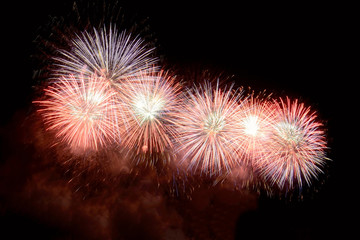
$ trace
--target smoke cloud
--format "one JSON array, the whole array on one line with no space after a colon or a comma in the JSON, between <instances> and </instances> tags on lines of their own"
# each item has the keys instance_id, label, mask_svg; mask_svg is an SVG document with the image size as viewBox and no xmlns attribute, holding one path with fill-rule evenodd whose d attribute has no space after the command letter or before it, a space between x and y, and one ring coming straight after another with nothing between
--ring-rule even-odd
<instances>
[{"instance_id":1,"label":"smoke cloud","mask_svg":"<svg viewBox=\"0 0 360 240\"><path fill-rule=\"evenodd\" d=\"M96 153L90 153L86 156L76 155L60 143L54 146L52 133L44 131L44 127L37 114L27 114L23 111L18 111L11 122L1 128L2 142L2 159L0 169L0 193L2 225L9 236L17 237L22 236L52 239L235 239L237 219L244 213L257 208L257 195L246 190L236 190L231 181L226 183L208 184L207 180L197 179L190 175L173 171L174 166L165 163L149 165L143 164L135 165L131 156L124 154L115 145L113 150Z\"/></svg>"}]
</instances>

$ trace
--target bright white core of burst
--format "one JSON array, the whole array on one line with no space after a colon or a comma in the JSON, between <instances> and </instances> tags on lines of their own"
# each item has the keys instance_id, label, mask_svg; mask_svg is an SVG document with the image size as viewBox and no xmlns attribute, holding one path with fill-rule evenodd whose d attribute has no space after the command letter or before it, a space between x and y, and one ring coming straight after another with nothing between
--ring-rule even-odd
<instances>
[{"instance_id":1,"label":"bright white core of burst","mask_svg":"<svg viewBox=\"0 0 360 240\"><path fill-rule=\"evenodd\" d=\"M252 136L256 136L257 133L259 129L258 120L258 118L259 117L251 115L253 116L248 116L244 121L245 130L244 130L246 134Z\"/></svg>"},{"instance_id":2,"label":"bright white core of burst","mask_svg":"<svg viewBox=\"0 0 360 240\"><path fill-rule=\"evenodd\" d=\"M143 122L148 120L152 120L157 117L162 110L165 104L164 100L160 97L155 95L156 96L145 96L141 94L140 93L135 100L134 105L134 109L137 116L140 117L142 123Z\"/></svg>"},{"instance_id":3,"label":"bright white core of burst","mask_svg":"<svg viewBox=\"0 0 360 240\"><path fill-rule=\"evenodd\" d=\"M78 119L82 119L84 121L88 120L91 121L95 120L100 119L102 114L99 108L99 106L103 100L103 95L100 93L89 93L82 99L81 103L76 103L78 104L71 105L72 113L72 115L76 116Z\"/></svg>"},{"instance_id":4,"label":"bright white core of burst","mask_svg":"<svg viewBox=\"0 0 360 240\"><path fill-rule=\"evenodd\" d=\"M285 122L281 122L276 125L276 129L278 136L279 136L286 141L290 142L291 143L297 144L302 141L303 137L303 135L301 129L294 123Z\"/></svg>"},{"instance_id":5,"label":"bright white core of burst","mask_svg":"<svg viewBox=\"0 0 360 240\"><path fill-rule=\"evenodd\" d=\"M223 117L220 113L214 112L208 115L204 123L204 129L210 133L216 133L222 130L225 124L224 115Z\"/></svg>"}]
</instances>

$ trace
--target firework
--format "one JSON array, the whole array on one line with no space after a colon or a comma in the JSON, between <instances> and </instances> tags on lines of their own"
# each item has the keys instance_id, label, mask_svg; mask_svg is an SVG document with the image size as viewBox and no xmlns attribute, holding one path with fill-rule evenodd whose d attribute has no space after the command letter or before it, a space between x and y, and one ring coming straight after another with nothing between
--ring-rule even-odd
<instances>
[{"instance_id":1,"label":"firework","mask_svg":"<svg viewBox=\"0 0 360 240\"><path fill-rule=\"evenodd\" d=\"M117 123L120 113L120 106L116 98L116 92L109 88L109 83L104 78L93 75L87 79L81 75L77 77L69 75L56 82L45 90L46 100L36 101L41 107L40 112L44 118L48 130L54 130L58 139L69 144L74 151L94 149L95 150L111 141L116 140L119 132Z\"/></svg>"},{"instance_id":2,"label":"firework","mask_svg":"<svg viewBox=\"0 0 360 240\"><path fill-rule=\"evenodd\" d=\"M275 120L275 112L272 104L269 103L269 97L262 99L260 95L256 97L253 92L250 97L243 101L237 115L238 118L236 122L237 123L236 127L237 127L239 133L237 137L239 150L243 154L241 154L243 159L248 161L251 165L255 158L260 158L263 153L264 146L268 144L269 138L272 132L272 128Z\"/></svg>"},{"instance_id":3,"label":"firework","mask_svg":"<svg viewBox=\"0 0 360 240\"><path fill-rule=\"evenodd\" d=\"M137 153L142 152L147 152L151 154L153 152L161 153L167 148L171 148L173 144L173 140L177 134L174 126L179 110L179 103L180 99L178 96L180 92L180 85L174 82L174 78L164 71L145 71L137 77L129 79L123 86L122 93L124 102L126 107L124 113L127 120L125 126L126 132L124 135L123 144L130 149L134 149Z\"/></svg>"},{"instance_id":4,"label":"firework","mask_svg":"<svg viewBox=\"0 0 360 240\"><path fill-rule=\"evenodd\" d=\"M312 178L317 177L318 173L322 172L321 168L326 160L325 154L326 144L324 134L321 123L317 121L316 113L312 111L309 107L305 107L303 103L300 103L296 100L292 102L287 97L286 101L280 98L280 102L275 102L275 106L278 110L271 137L271 139L265 147L267 154L257 161L261 169L261 174L273 184L275 184L281 189L290 189L296 186L302 187L304 181L310 186Z\"/></svg>"},{"instance_id":5,"label":"firework","mask_svg":"<svg viewBox=\"0 0 360 240\"><path fill-rule=\"evenodd\" d=\"M135 76L140 72L150 67L156 60L150 57L153 49L147 47L143 40L138 37L134 37L125 31L119 33L113 26L108 29L104 28L97 30L94 28L92 33L86 31L79 34L70 42L70 50L59 50L60 56L55 58L57 68L55 74L56 75L81 74L85 76L90 76L94 74L106 77L112 84L116 85L123 80Z\"/></svg>"},{"instance_id":6,"label":"firework","mask_svg":"<svg viewBox=\"0 0 360 240\"><path fill-rule=\"evenodd\" d=\"M227 90L221 90L218 82L216 88L212 89L211 84L205 84L204 87L199 87L188 91L188 98L181 113L178 125L179 131L179 145L177 148L177 152L182 155L182 162L188 164L189 169L208 173L211 175L220 173L223 171L229 171L231 167L238 161L237 146L235 141L237 137L236 126L236 114L239 109L238 101L242 93L234 94L231 87Z\"/></svg>"}]
</instances>

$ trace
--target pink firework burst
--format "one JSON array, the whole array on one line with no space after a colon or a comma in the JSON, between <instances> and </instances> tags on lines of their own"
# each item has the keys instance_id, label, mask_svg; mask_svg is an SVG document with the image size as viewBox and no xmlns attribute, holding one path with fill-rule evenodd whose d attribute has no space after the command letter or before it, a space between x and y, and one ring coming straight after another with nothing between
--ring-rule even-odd
<instances>
[{"instance_id":1,"label":"pink firework burst","mask_svg":"<svg viewBox=\"0 0 360 240\"><path fill-rule=\"evenodd\" d=\"M322 171L322 167L327 159L325 155L326 143L324 133L321 123L317 121L317 116L315 112L311 111L310 107L305 107L303 103L298 103L298 99L292 102L288 97L285 102L282 98L274 103L277 110L276 120L274 124L271 139L266 146L266 153L262 159L258 159L257 163L260 168L260 174L272 183L277 185L281 189L291 189L297 186L302 187L304 181L310 186L312 178L317 177Z\"/></svg>"},{"instance_id":2,"label":"pink firework burst","mask_svg":"<svg viewBox=\"0 0 360 240\"><path fill-rule=\"evenodd\" d=\"M264 147L268 144L269 139L272 133L272 129L275 119L275 113L274 109L273 104L269 102L269 97L262 98L261 95L255 97L253 92L249 98L245 99L242 103L237 115L236 125L238 133L237 140L240 153L242 155L242 159L247 160L252 166L254 159L262 157Z\"/></svg>"},{"instance_id":3,"label":"pink firework burst","mask_svg":"<svg viewBox=\"0 0 360 240\"><path fill-rule=\"evenodd\" d=\"M150 153L154 152L161 153L167 148L173 147L173 141L177 134L176 128L174 126L178 115L180 98L179 97L181 86L177 83L175 83L174 78L166 72L153 70L149 71L145 71L137 77L129 78L127 82L123 84L121 91L122 97L125 107L125 111L126 121L124 129L126 129L123 141L124 146L133 149L138 153Z\"/></svg>"},{"instance_id":4,"label":"pink firework burst","mask_svg":"<svg viewBox=\"0 0 360 240\"><path fill-rule=\"evenodd\" d=\"M95 150L111 141L118 140L118 121L120 110L120 106L116 98L116 92L109 88L109 83L104 78L93 75L88 78L82 76L76 77L71 75L61 77L61 80L48 87L45 91L46 100L36 101L41 107L39 111L43 117L48 130L55 130L56 137L65 142L75 151Z\"/></svg>"},{"instance_id":5,"label":"pink firework burst","mask_svg":"<svg viewBox=\"0 0 360 240\"><path fill-rule=\"evenodd\" d=\"M179 144L176 151L182 156L182 161L190 169L207 173L211 175L216 174L220 174L224 171L230 171L231 167L239 161L238 149L236 140L238 134L236 130L237 111L240 109L237 100L241 97L241 93L232 91L232 86L227 90L221 90L217 82L216 89L212 88L211 84L205 84L204 87L199 87L188 91L188 97L180 115L180 121L178 122L179 136Z\"/></svg>"}]
</instances>

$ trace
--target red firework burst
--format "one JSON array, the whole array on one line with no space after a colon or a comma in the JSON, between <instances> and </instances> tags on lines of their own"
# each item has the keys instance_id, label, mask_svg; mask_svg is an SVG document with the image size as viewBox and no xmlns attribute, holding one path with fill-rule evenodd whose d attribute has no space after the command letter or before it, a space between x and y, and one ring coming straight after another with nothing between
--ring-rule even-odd
<instances>
[{"instance_id":1,"label":"red firework burst","mask_svg":"<svg viewBox=\"0 0 360 240\"><path fill-rule=\"evenodd\" d=\"M64 76L48 87L45 91L46 100L36 101L41 107L39 111L43 117L48 130L54 130L57 138L66 143L74 150L96 150L100 147L111 141L118 140L118 121L120 110L120 106L116 98L117 93L109 87L109 82L102 77L94 75L88 78L82 76L76 77L72 75Z\"/></svg>"},{"instance_id":2,"label":"red firework burst","mask_svg":"<svg viewBox=\"0 0 360 240\"><path fill-rule=\"evenodd\" d=\"M137 77L129 78L127 82L122 85L121 94L125 107L124 115L126 118L125 130L123 144L130 149L134 149L137 153L142 152L153 152L162 153L164 149L173 147L173 141L177 134L176 128L174 127L179 111L179 103L181 100L178 96L180 92L180 85L174 82L174 78L164 71L145 71Z\"/></svg>"},{"instance_id":3,"label":"red firework burst","mask_svg":"<svg viewBox=\"0 0 360 240\"><path fill-rule=\"evenodd\" d=\"M298 103L298 99L292 102L288 97L285 102L282 98L274 103L277 110L276 120L274 124L270 140L265 147L265 153L262 157L258 159L257 164L260 169L260 174L272 183L277 185L281 189L290 189L296 186L302 187L304 181L310 186L312 178L317 177L318 173L322 173L322 167L327 159L325 156L326 144L324 133L321 123L317 121L317 117L316 113L302 103Z\"/></svg>"},{"instance_id":4,"label":"red firework burst","mask_svg":"<svg viewBox=\"0 0 360 240\"><path fill-rule=\"evenodd\" d=\"M238 148L243 159L252 164L255 158L261 158L263 152L264 146L268 144L269 139L272 132L272 128L275 120L275 116L274 105L269 102L269 97L263 98L260 96L255 97L252 93L249 98L245 99L242 103L237 115L236 126L238 133L237 140L238 144Z\"/></svg>"},{"instance_id":5,"label":"red firework burst","mask_svg":"<svg viewBox=\"0 0 360 240\"><path fill-rule=\"evenodd\" d=\"M178 124L179 134L179 145L176 150L182 157L182 162L187 165L191 169L195 171L202 171L211 175L220 173L230 171L231 167L236 164L239 159L236 140L238 133L236 130L236 116L239 109L239 105L237 101L241 94L234 94L231 88L227 90L221 90L218 83L215 89L212 89L211 84L206 84L205 86L189 90L188 94L188 98L182 110Z\"/></svg>"}]
</instances>

